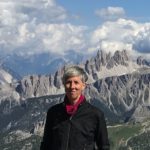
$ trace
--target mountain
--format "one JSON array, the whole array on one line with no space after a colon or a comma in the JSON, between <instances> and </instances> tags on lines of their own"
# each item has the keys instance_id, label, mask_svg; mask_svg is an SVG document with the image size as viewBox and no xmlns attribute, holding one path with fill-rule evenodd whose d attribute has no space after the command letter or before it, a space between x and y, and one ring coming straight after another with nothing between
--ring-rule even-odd
<instances>
[{"instance_id":1,"label":"mountain","mask_svg":"<svg viewBox=\"0 0 150 150\"><path fill-rule=\"evenodd\" d=\"M133 61L128 54L126 50L121 51L117 51L113 54L109 53L106 53L102 51L98 51L96 55L85 61L86 62L78 64L85 69L89 78L87 87L85 91L86 97L89 99L94 99L98 106L102 106L101 107L107 115L108 118L112 118L109 116L114 116L113 119L121 118L122 121L127 121L132 120L137 121L141 121L149 116L150 94L149 86L150 82L150 67L148 61L147 61L140 57L138 57L136 61ZM14 82L9 86L11 93L15 93L17 95L17 99L22 101L28 98L45 96L48 95L64 94L64 89L61 78L65 67L68 65L58 69L54 74L40 75L31 75L25 76L20 80L14 83ZM7 93L4 95L7 97Z\"/></svg>"},{"instance_id":2,"label":"mountain","mask_svg":"<svg viewBox=\"0 0 150 150\"><path fill-rule=\"evenodd\" d=\"M117 51L113 54L102 51L98 51L96 55L85 61L80 63L78 61L78 65L84 68L89 78L85 92L86 97L89 102L99 108L104 112L107 122L110 138L112 149L117 150L122 150L134 146L136 139L137 139L139 143L148 136L149 130L150 102L150 63L142 57L138 57L134 62L125 50L123 51ZM34 149L38 150L45 122L47 109L53 105L62 101L64 96L64 88L61 79L64 69L69 63L64 66L57 69L54 73L50 73L46 75L36 75L38 74L24 76L21 80L18 80L7 85L6 91L5 87L0 89L1 97L3 96L3 100L0 101L0 142L2 149L21 150L22 149L30 150ZM139 149L144 150L141 142ZM5 94L2 93L5 89ZM146 145L149 149L150 146Z\"/></svg>"},{"instance_id":3,"label":"mountain","mask_svg":"<svg viewBox=\"0 0 150 150\"><path fill-rule=\"evenodd\" d=\"M103 78L115 76L117 77L122 75L134 73L134 72L139 70L139 69L145 67L142 65L138 65L137 62L131 61L126 51L119 52L121 51L116 51L113 56L113 54L107 54L102 51L98 51L97 55L94 57L85 61L85 63L80 63L79 65L84 68L87 73L88 77L89 77L88 84L91 84L95 82L100 79L105 79ZM40 75L29 75L22 78L22 80L18 81L17 85L16 90L21 94L22 98L36 97L46 95L56 94L60 94L64 93L63 85L61 81L61 79L63 72L64 68L68 66L66 64L66 66L59 68L54 74Z\"/></svg>"},{"instance_id":4,"label":"mountain","mask_svg":"<svg viewBox=\"0 0 150 150\"><path fill-rule=\"evenodd\" d=\"M0 105L1 103L1 102L6 100L6 99L10 101L11 102L13 100L17 101L21 98L20 97L19 93L15 90L15 86L14 86L19 79L21 79L18 74L11 70L9 67L3 66L3 64L1 64L0 67Z\"/></svg>"},{"instance_id":5,"label":"mountain","mask_svg":"<svg viewBox=\"0 0 150 150\"><path fill-rule=\"evenodd\" d=\"M8 67L12 70L16 70L18 74L22 77L27 76L25 75L40 74L45 74L54 73L60 68L66 64L78 64L78 62L82 62L86 58L90 56L84 54L73 51L69 51L63 54L50 53L42 53L29 55L25 55L20 53L6 54L8 55L3 56L3 59L1 59L2 63L6 66L10 66ZM17 71L16 69L17 67Z\"/></svg>"},{"instance_id":6,"label":"mountain","mask_svg":"<svg viewBox=\"0 0 150 150\"><path fill-rule=\"evenodd\" d=\"M33 149L38 150L43 132L44 125L45 123L46 113L48 109L48 108L57 103L60 103L63 99L63 95L50 95L52 96L47 96L36 98L31 98L24 101L16 102L15 100L10 103L10 101L8 100L3 101L0 106L0 121L1 119L0 128L0 142L1 148L2 150L6 149L10 150L31 150Z\"/></svg>"},{"instance_id":7,"label":"mountain","mask_svg":"<svg viewBox=\"0 0 150 150\"><path fill-rule=\"evenodd\" d=\"M13 79L14 78L10 75L12 74L10 74L2 68L0 68L0 84L11 83Z\"/></svg>"},{"instance_id":8,"label":"mountain","mask_svg":"<svg viewBox=\"0 0 150 150\"><path fill-rule=\"evenodd\" d=\"M150 66L146 63L139 63L141 59L139 56L136 61L133 61L128 55L126 51L123 51L117 51L113 54L108 53L108 54L102 51L98 51L96 56L88 60L84 63L79 65L85 69L89 78L87 87L85 91L85 94L88 99L95 99L91 103L95 104L100 107L106 114L107 118L114 120L119 120L124 122L130 120L137 121L141 121L149 116L150 94L149 86L150 82ZM64 88L61 79L63 73L63 69L68 66L64 66L56 71L55 74L43 75L35 75L25 76L22 80L18 81L15 87L17 93L19 93L21 99L23 100L27 98L45 96L45 95L64 94Z\"/></svg>"},{"instance_id":9,"label":"mountain","mask_svg":"<svg viewBox=\"0 0 150 150\"><path fill-rule=\"evenodd\" d=\"M20 76L8 67L3 65L4 64L0 64L0 84L11 83L15 81L16 80L20 80L21 79Z\"/></svg>"},{"instance_id":10,"label":"mountain","mask_svg":"<svg viewBox=\"0 0 150 150\"><path fill-rule=\"evenodd\" d=\"M118 76L109 77L102 79L98 80L92 84L87 87L86 91L86 95L92 99L97 99L95 100L100 101L99 103L99 107L106 106L102 109L107 115L109 111L110 112L115 115L121 118L124 122L133 120L137 122L141 122L145 119L149 117L150 113L150 93L149 95L150 89L149 87L150 83L150 69L146 69L141 71L132 73L133 74L129 74Z\"/></svg>"}]
</instances>

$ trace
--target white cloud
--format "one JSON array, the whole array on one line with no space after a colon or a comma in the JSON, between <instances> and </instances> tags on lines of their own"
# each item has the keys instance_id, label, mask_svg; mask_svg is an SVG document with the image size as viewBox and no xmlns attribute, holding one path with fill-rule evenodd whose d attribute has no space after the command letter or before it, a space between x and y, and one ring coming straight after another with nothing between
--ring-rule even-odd
<instances>
[{"instance_id":1,"label":"white cloud","mask_svg":"<svg viewBox=\"0 0 150 150\"><path fill-rule=\"evenodd\" d=\"M72 49L80 51L86 47L86 43L84 33L86 31L86 27L82 26L75 26L68 23L69 24L53 24L46 26L43 32L47 32L46 33L42 40L46 50L47 49L48 49L53 52L57 52L62 53L64 52ZM40 30L41 27L40 26L38 30ZM43 30L42 28L41 30Z\"/></svg>"},{"instance_id":2,"label":"white cloud","mask_svg":"<svg viewBox=\"0 0 150 150\"><path fill-rule=\"evenodd\" d=\"M88 48L89 52L94 50L95 49L102 49L108 52L113 52L117 50L121 50L125 49L129 51L134 55L140 55L140 54L144 56L144 52L147 57L149 52L150 54L150 23L138 23L132 20L120 19L116 20L118 21L109 21L105 22L94 31L91 36L90 42L91 47Z\"/></svg>"},{"instance_id":3,"label":"white cloud","mask_svg":"<svg viewBox=\"0 0 150 150\"><path fill-rule=\"evenodd\" d=\"M68 17L64 8L56 4L54 0L5 0L1 0L0 3L0 46L1 50L9 52L12 52L17 50L20 51L30 51L27 49L37 52L40 48L45 49L44 45L40 44L39 44L42 40L42 36L45 36L50 33L46 33L36 33L37 28L42 24L47 25L55 23L60 23ZM39 46L38 48L36 47Z\"/></svg>"},{"instance_id":4,"label":"white cloud","mask_svg":"<svg viewBox=\"0 0 150 150\"><path fill-rule=\"evenodd\" d=\"M95 11L95 14L100 17L107 20L115 20L121 17L125 16L125 12L123 8L121 7L108 7L106 8L105 8L98 10Z\"/></svg>"},{"instance_id":5,"label":"white cloud","mask_svg":"<svg viewBox=\"0 0 150 150\"><path fill-rule=\"evenodd\" d=\"M42 22L49 23L59 21L66 19L67 15L65 9L62 7L55 4L54 0L19 0L21 1L15 0L8 0L10 1L1 0L0 5L0 11L2 23L5 25L8 25L4 23L9 23L9 25L16 23L17 25L19 21L21 24L24 20L24 22L29 22L33 20L33 19L36 20L37 23Z\"/></svg>"},{"instance_id":6,"label":"white cloud","mask_svg":"<svg viewBox=\"0 0 150 150\"><path fill-rule=\"evenodd\" d=\"M92 49L96 48L100 48L106 51L110 51L113 52L117 50L121 50L126 49L131 51L132 50L132 46L134 42L135 41L133 37L135 37L139 31L143 26L143 24L139 24L134 21L131 20L119 19L116 21L109 21L104 23L96 29L95 30L91 36L91 43L92 47L89 48L89 52Z\"/></svg>"},{"instance_id":7,"label":"white cloud","mask_svg":"<svg viewBox=\"0 0 150 150\"><path fill-rule=\"evenodd\" d=\"M150 53L150 23L146 23L148 24L143 25L137 33L133 38L133 48L139 52L142 53Z\"/></svg>"},{"instance_id":8,"label":"white cloud","mask_svg":"<svg viewBox=\"0 0 150 150\"><path fill-rule=\"evenodd\" d=\"M27 23L21 24L18 28L18 33L15 39L10 39L11 43L9 41L10 47L8 48L12 48L12 46L16 52L18 50L19 53L27 53L29 54L46 52L63 53L66 51L71 50L75 50L80 51L86 48L87 44L85 43L87 42L85 39L85 32L87 29L86 27L82 26L74 26L68 23L66 24L40 24L36 24L33 22L29 24ZM7 45L8 43L8 38L7 40Z\"/></svg>"},{"instance_id":9,"label":"white cloud","mask_svg":"<svg viewBox=\"0 0 150 150\"><path fill-rule=\"evenodd\" d=\"M102 24L92 31L91 32L87 26L75 25L66 22L68 15L63 7L57 5L54 0L1 0L0 3L0 50L3 51L12 52L16 51L24 54L28 53L32 54L36 53L49 52L63 53L69 50L73 50L91 52L97 51L100 47L101 48L106 51L112 51L125 49L138 51L140 53L150 53L150 23L141 23L141 24L131 20L122 19L107 21ZM117 7L108 7L107 9L103 9L103 11L98 11L99 15L103 14L103 16L115 16L115 18L125 15L123 8Z\"/></svg>"}]
</instances>

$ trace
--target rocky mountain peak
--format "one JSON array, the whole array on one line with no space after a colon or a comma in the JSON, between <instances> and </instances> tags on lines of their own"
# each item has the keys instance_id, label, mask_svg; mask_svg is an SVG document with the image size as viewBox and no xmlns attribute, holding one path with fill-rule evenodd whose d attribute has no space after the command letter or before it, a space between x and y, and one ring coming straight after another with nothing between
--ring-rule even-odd
<instances>
[{"instance_id":1,"label":"rocky mountain peak","mask_svg":"<svg viewBox=\"0 0 150 150\"><path fill-rule=\"evenodd\" d=\"M62 75L64 71L64 67L59 69L58 68L58 72L57 70L56 73L54 75L54 85L55 87L60 89L62 85Z\"/></svg>"},{"instance_id":2,"label":"rocky mountain peak","mask_svg":"<svg viewBox=\"0 0 150 150\"><path fill-rule=\"evenodd\" d=\"M141 56L140 55L137 59L137 64L141 66L147 65L145 66L150 66L150 62L149 62Z\"/></svg>"},{"instance_id":3,"label":"rocky mountain peak","mask_svg":"<svg viewBox=\"0 0 150 150\"><path fill-rule=\"evenodd\" d=\"M123 51L116 51L112 56L112 53L106 53L103 51L98 51L96 56L89 59L84 63L79 64L84 68L88 75L91 82L89 82L86 88L84 93L86 97L87 101L99 108L103 111L106 117L108 123L128 122L129 121L140 122L150 117L150 68L147 61L143 58L139 57L136 62L132 61L129 57L126 50ZM33 137L33 135L38 135L42 136L45 122L46 114L47 109L55 104L62 102L64 98L64 90L61 79L64 69L68 66L64 66L64 67L57 70L54 74L42 75L29 75L24 77L16 83L11 84L7 84L7 88L4 86L0 86L0 116L1 122L0 127L0 131L6 131L7 133L11 133L11 131L15 131L15 137L17 134L20 140L20 135L24 137ZM8 139L18 139L13 137ZM41 143L36 141L35 141L37 143ZM31 139L28 140L31 142ZM28 131L27 133L24 131Z\"/></svg>"},{"instance_id":4,"label":"rocky mountain peak","mask_svg":"<svg viewBox=\"0 0 150 150\"><path fill-rule=\"evenodd\" d=\"M89 74L91 82L94 80L95 81L101 78L107 77L108 76L121 75L123 73L127 73L132 72L137 64L134 63L130 58L126 50L121 51L117 51L113 54L109 52L110 53L107 53L101 50L100 50L96 53L98 54L94 57L93 57L85 62L85 69L88 74Z\"/></svg>"},{"instance_id":5,"label":"rocky mountain peak","mask_svg":"<svg viewBox=\"0 0 150 150\"><path fill-rule=\"evenodd\" d=\"M115 61L119 64L123 65L127 64L124 62L129 61L129 57L126 50L122 50L124 51L117 51L115 52L113 57L114 61Z\"/></svg>"},{"instance_id":6,"label":"rocky mountain peak","mask_svg":"<svg viewBox=\"0 0 150 150\"><path fill-rule=\"evenodd\" d=\"M123 74L132 73L135 69L132 65L126 50L121 51L117 51L113 54L111 53L107 53L101 50L99 50L96 55L96 56L89 59L84 63L80 65L85 69L89 77L89 83L92 83L102 78L104 78L114 76L118 76ZM44 75L38 76L40 75L32 75L24 77L23 79L19 81L17 86L16 88L18 92L22 95L21 97L29 98L30 97L35 97L52 94L61 94L65 91L64 90L62 82L62 75L64 70L67 65L63 67L58 69L54 74Z\"/></svg>"},{"instance_id":7,"label":"rocky mountain peak","mask_svg":"<svg viewBox=\"0 0 150 150\"><path fill-rule=\"evenodd\" d=\"M114 54L109 60L107 64L107 68L110 69L114 67L115 66L120 65L127 66L128 65L129 57L126 50L122 50L124 51L116 51Z\"/></svg>"},{"instance_id":8,"label":"rocky mountain peak","mask_svg":"<svg viewBox=\"0 0 150 150\"><path fill-rule=\"evenodd\" d=\"M126 50L121 51L117 51L113 54L111 53L107 53L101 50L99 50L96 55L96 56L89 59L84 63L80 64L85 70L87 73L89 77L88 83L93 83L100 79L104 79L108 77L118 76L134 72L137 68L134 68L135 64L134 63L136 62L131 61ZM42 75L31 75L23 77L21 81L20 79L16 84L16 90L19 94L22 100L23 99L24 99L32 97L39 97L44 95L63 94L64 92L64 88L62 82L62 75L64 70L67 65L66 66L59 68L54 74ZM139 63L140 65L143 59L142 58L138 58L137 62Z\"/></svg>"}]
</instances>

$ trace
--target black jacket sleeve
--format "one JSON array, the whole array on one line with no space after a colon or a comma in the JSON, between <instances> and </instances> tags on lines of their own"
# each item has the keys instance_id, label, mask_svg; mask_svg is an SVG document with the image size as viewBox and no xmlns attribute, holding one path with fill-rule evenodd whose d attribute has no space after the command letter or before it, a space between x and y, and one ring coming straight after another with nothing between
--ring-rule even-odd
<instances>
[{"instance_id":1,"label":"black jacket sleeve","mask_svg":"<svg viewBox=\"0 0 150 150\"><path fill-rule=\"evenodd\" d=\"M41 143L40 150L49 150L52 142L52 112L50 108L47 113L46 121L44 131L43 138Z\"/></svg>"},{"instance_id":2,"label":"black jacket sleeve","mask_svg":"<svg viewBox=\"0 0 150 150\"><path fill-rule=\"evenodd\" d=\"M96 139L96 143L98 150L110 150L110 146L108 138L108 134L105 120L104 115L102 112L100 113L99 114L97 126L97 131L96 136L97 134Z\"/></svg>"}]
</instances>

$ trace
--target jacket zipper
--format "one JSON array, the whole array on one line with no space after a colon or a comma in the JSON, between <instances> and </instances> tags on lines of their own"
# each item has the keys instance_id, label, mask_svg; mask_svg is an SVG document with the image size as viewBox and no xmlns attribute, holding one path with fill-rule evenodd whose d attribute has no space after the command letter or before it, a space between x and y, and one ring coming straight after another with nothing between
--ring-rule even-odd
<instances>
[{"instance_id":1,"label":"jacket zipper","mask_svg":"<svg viewBox=\"0 0 150 150\"><path fill-rule=\"evenodd\" d=\"M69 143L70 133L71 126L70 122L69 123L69 127L67 137L66 150L68 150ZM72 115L69 119L69 121L70 121L71 121L73 116Z\"/></svg>"},{"instance_id":2,"label":"jacket zipper","mask_svg":"<svg viewBox=\"0 0 150 150\"><path fill-rule=\"evenodd\" d=\"M67 137L66 150L68 150L69 143L70 133L71 126L71 122L70 122L69 123L69 127ZM70 115L69 122L70 120L71 121L73 117L75 114L71 116ZM81 104L78 106L78 108L79 110L79 107ZM77 112L76 111L76 113L77 113ZM77 110L77 111L78 111L78 110Z\"/></svg>"},{"instance_id":3,"label":"jacket zipper","mask_svg":"<svg viewBox=\"0 0 150 150\"><path fill-rule=\"evenodd\" d=\"M86 144L84 144L84 150L86 150Z\"/></svg>"}]
</instances>

